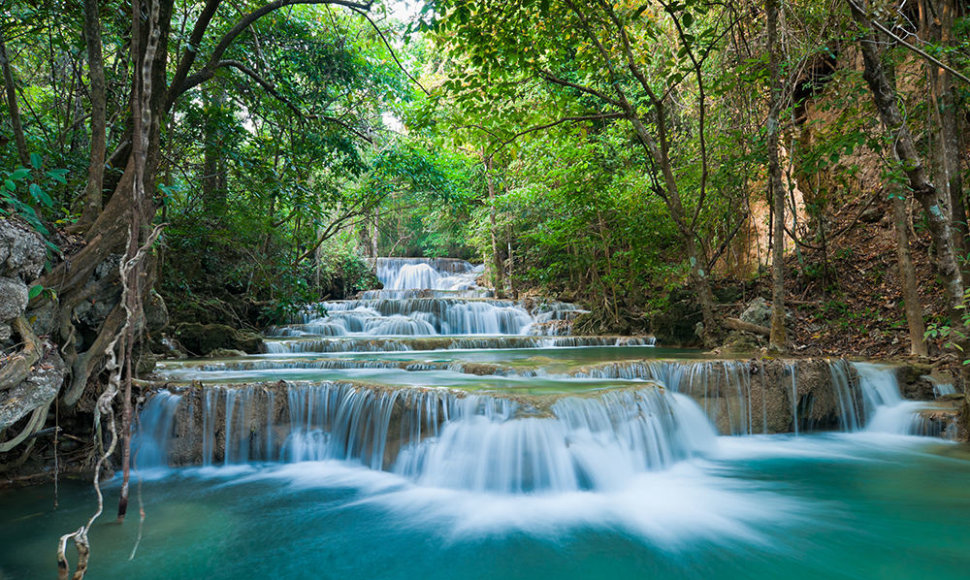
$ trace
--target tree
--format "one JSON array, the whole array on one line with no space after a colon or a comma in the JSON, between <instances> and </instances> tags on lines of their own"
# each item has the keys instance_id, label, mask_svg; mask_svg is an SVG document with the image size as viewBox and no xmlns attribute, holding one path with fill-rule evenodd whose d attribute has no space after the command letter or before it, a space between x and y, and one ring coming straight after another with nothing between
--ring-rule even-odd
<instances>
[{"instance_id":1,"label":"tree","mask_svg":"<svg viewBox=\"0 0 970 580\"><path fill-rule=\"evenodd\" d=\"M784 298L785 294L784 279L785 214L786 190L783 183L781 165L779 159L779 115L783 105L783 85L779 64L778 27L779 7L777 0L766 0L767 32L767 50L769 54L769 84L771 97L767 122L769 171L769 190L771 194L773 214L772 257L772 304L771 329L769 340L769 348L782 352L786 350L786 334Z\"/></svg>"},{"instance_id":2,"label":"tree","mask_svg":"<svg viewBox=\"0 0 970 580\"><path fill-rule=\"evenodd\" d=\"M899 95L890 80L878 50L878 39L874 33L875 23L867 9L867 5L850 0L849 4L852 17L859 29L859 47L864 60L864 78L870 90L878 113L887 133L893 144L893 151L906 177L909 188L923 208L936 250L936 265L943 282L947 298L947 311L957 344L965 345L967 334L962 315L964 310L964 281L959 262L949 197L932 183L907 122L901 114L897 103Z\"/></svg>"},{"instance_id":3,"label":"tree","mask_svg":"<svg viewBox=\"0 0 970 580\"><path fill-rule=\"evenodd\" d=\"M457 0L447 3L448 9L438 28L456 52L467 54L475 72L457 75L450 87L481 94L483 85L508 92L525 78L544 81L549 99L581 116L614 116L629 124L635 143L645 151L652 192L665 201L669 216L678 229L689 266L689 278L702 312L704 341L711 345L717 326L706 253L697 228L708 200L709 173L707 142L707 101L706 67L711 66L709 59L731 25L726 12L711 12L705 3L695 2L636 6L599 1L521 2L468 2ZM682 130L695 136L699 145L697 161L678 158L677 143ZM685 191L684 170L695 164L701 168L696 184ZM661 37L669 47L653 53L648 52ZM689 98L691 103L690 111L682 105Z\"/></svg>"}]
</instances>

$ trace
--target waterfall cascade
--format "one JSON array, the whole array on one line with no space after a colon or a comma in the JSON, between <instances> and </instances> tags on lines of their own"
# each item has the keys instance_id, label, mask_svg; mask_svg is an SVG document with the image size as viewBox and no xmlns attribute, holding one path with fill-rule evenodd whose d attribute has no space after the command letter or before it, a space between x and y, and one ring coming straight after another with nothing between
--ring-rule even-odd
<instances>
[{"instance_id":1,"label":"waterfall cascade","mask_svg":"<svg viewBox=\"0 0 970 580\"><path fill-rule=\"evenodd\" d=\"M356 350L369 340L382 340L374 350L411 350L408 338L489 336L495 345L510 341L526 336L556 336L568 334L570 322L584 311L571 304L548 302L535 304L491 298L491 292L477 286L476 279L483 274L483 266L475 266L461 259L381 258L376 261L377 275L384 286L384 290L366 292L357 300L323 302L306 308L299 323L272 329L269 334L276 339L268 342L268 349L274 353L305 352L328 352ZM451 348L476 348L465 345L459 339L450 343Z\"/></svg>"},{"instance_id":2,"label":"waterfall cascade","mask_svg":"<svg viewBox=\"0 0 970 580\"><path fill-rule=\"evenodd\" d=\"M392 471L426 485L472 490L516 493L607 488L636 473L664 468L712 448L715 432L704 414L690 398L648 385L590 396L524 400L470 394L442 389L378 389L342 383L304 384L296 383L274 388L251 386L191 390L182 396L163 392L149 401L141 415L142 435L136 442L142 468L178 463L229 464L252 462L295 462L333 459L353 461L374 469Z\"/></svg>"},{"instance_id":3,"label":"waterfall cascade","mask_svg":"<svg viewBox=\"0 0 970 580\"><path fill-rule=\"evenodd\" d=\"M386 289L368 292L356 300L325 302L307 309L298 323L272 329L267 354L218 360L178 361L162 364L158 375L177 386L157 393L143 408L136 443L139 466L340 460L395 473L419 485L504 494L524 494L613 489L641 473L667 469L679 462L717 450L717 434L807 433L826 430L940 434L918 417L921 404L903 400L892 367L839 360L758 361L712 360L682 351L673 359L648 338L568 336L569 323L584 311L565 303L531 303L493 299L474 282L483 270L462 260L378 259L377 272ZM202 381L202 389L177 384Z\"/></svg>"}]
</instances>

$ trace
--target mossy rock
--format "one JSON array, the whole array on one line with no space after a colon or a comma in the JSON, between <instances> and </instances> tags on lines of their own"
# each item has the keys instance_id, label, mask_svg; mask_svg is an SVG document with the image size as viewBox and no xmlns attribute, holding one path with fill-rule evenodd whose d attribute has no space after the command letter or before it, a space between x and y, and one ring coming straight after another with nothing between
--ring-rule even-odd
<instances>
[{"instance_id":1,"label":"mossy rock","mask_svg":"<svg viewBox=\"0 0 970 580\"><path fill-rule=\"evenodd\" d=\"M245 356L247 354L242 351L237 349L221 348L217 348L210 352L209 356L217 358L229 358Z\"/></svg>"},{"instance_id":2,"label":"mossy rock","mask_svg":"<svg viewBox=\"0 0 970 580\"><path fill-rule=\"evenodd\" d=\"M206 356L219 349L230 349L252 354L262 352L263 342L262 338L256 333L240 330L221 324L180 323L175 330L175 337L184 348L191 354L198 356Z\"/></svg>"},{"instance_id":3,"label":"mossy rock","mask_svg":"<svg viewBox=\"0 0 970 580\"><path fill-rule=\"evenodd\" d=\"M758 337L749 333L737 331L733 331L727 336L721 349L723 353L738 354L754 354L760 352L762 345Z\"/></svg>"},{"instance_id":4,"label":"mossy rock","mask_svg":"<svg viewBox=\"0 0 970 580\"><path fill-rule=\"evenodd\" d=\"M670 293L668 306L661 312L654 314L650 319L650 329L656 338L657 344L665 346L676 347L700 346L702 342L697 333L697 324L702 321L701 310L691 292L684 290L676 290Z\"/></svg>"}]
</instances>

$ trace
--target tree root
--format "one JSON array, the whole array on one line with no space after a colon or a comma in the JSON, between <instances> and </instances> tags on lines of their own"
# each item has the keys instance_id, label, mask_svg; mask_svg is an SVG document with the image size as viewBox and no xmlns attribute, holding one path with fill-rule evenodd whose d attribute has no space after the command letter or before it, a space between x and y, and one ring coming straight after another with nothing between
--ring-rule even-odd
<instances>
[{"instance_id":1,"label":"tree root","mask_svg":"<svg viewBox=\"0 0 970 580\"><path fill-rule=\"evenodd\" d=\"M13 355L0 370L0 391L8 390L22 383L29 375L32 367L40 358L43 352L43 346L24 316L20 316L13 321L13 327L20 336L25 345L21 351Z\"/></svg>"},{"instance_id":2,"label":"tree root","mask_svg":"<svg viewBox=\"0 0 970 580\"><path fill-rule=\"evenodd\" d=\"M52 400L45 405L40 406L34 409L26 427L16 437L0 443L0 453L5 453L11 450L43 427L46 421Z\"/></svg>"}]
</instances>

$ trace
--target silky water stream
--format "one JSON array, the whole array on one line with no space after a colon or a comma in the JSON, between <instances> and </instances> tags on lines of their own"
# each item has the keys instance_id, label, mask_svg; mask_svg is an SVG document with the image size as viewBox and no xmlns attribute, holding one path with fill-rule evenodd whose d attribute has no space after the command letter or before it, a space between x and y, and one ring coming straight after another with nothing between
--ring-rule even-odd
<instances>
[{"instance_id":1,"label":"silky water stream","mask_svg":"<svg viewBox=\"0 0 970 580\"><path fill-rule=\"evenodd\" d=\"M474 285L480 269L458 260L381 259L377 269L385 288L354 300L316 305L296 324L270 330L266 354L228 359L167 362L157 372L170 387L156 391L142 407L136 434L135 504L144 504L145 521L140 530L136 508L123 526L103 521L92 530L91 578L577 579L674 578L965 578L970 570L970 465L960 446L927 436L918 411L925 404L903 400L891 366L840 361L783 362L775 365L705 358L700 353L664 349L643 338L570 336L570 322L580 311L571 305L494 300ZM87 518L95 502L89 483L61 482L59 510L52 510L52 489L45 487L0 492L0 579L53 577L56 540ZM118 483L106 484L110 498Z\"/></svg>"}]
</instances>

